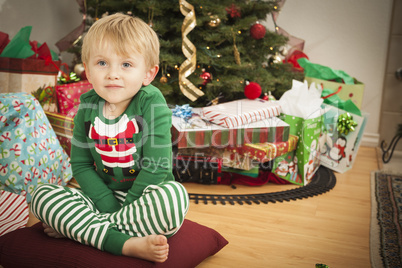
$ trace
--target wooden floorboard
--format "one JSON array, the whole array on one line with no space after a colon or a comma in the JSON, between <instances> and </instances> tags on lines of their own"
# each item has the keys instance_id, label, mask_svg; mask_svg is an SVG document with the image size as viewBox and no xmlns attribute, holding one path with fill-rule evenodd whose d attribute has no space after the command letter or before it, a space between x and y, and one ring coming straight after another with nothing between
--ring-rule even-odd
<instances>
[{"instance_id":1,"label":"wooden floorboard","mask_svg":"<svg viewBox=\"0 0 402 268\"><path fill-rule=\"evenodd\" d=\"M370 175L372 171L379 170L375 148L361 147L352 169L342 174L336 173L337 183L334 189L324 194L306 199L280 203L255 205L227 205L199 204L191 203L187 218L215 229L219 232L229 241L228 245L217 254L204 261L199 267L305 267L313 268L318 263L323 263L332 268L337 267L370 267L369 244L369 232L371 207L370 202ZM269 184L262 187L256 187L251 191L260 192L267 192L280 189L285 189L294 186L273 185ZM189 192L214 192L214 186L188 185ZM246 190L241 187L234 189L227 186L218 186L237 193Z\"/></svg>"}]
</instances>

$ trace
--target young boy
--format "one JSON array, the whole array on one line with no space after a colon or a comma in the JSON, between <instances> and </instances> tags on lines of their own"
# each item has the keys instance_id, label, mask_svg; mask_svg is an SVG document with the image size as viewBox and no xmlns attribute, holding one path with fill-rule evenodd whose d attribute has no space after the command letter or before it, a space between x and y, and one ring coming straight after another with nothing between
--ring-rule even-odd
<instances>
[{"instance_id":1,"label":"young boy","mask_svg":"<svg viewBox=\"0 0 402 268\"><path fill-rule=\"evenodd\" d=\"M64 236L77 241L117 255L133 256L156 262L164 262L168 256L168 247L167 238L175 234L183 223L189 204L188 195L184 187L174 180L172 173L172 159L170 130L171 126L171 113L160 91L150 84L158 72L159 56L159 41L155 32L140 19L121 14L115 14L99 20L93 24L84 39L82 50L82 58L88 79L92 84L94 89L82 95L78 112L74 119L74 127L71 152L71 163L74 176L81 188L80 190L45 184L38 188L33 197L31 208L36 217L44 223L45 231L49 236L56 237Z\"/></svg>"}]
</instances>

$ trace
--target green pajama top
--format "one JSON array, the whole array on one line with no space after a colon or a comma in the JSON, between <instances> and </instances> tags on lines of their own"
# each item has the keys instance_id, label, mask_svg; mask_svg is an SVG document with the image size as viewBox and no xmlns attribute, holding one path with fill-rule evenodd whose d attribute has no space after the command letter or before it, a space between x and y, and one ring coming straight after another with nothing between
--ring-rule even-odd
<instances>
[{"instance_id":1,"label":"green pajama top","mask_svg":"<svg viewBox=\"0 0 402 268\"><path fill-rule=\"evenodd\" d=\"M71 162L73 174L84 193L92 199L100 212L115 212L122 207L113 194L114 189L127 192L126 200L123 205L130 203L139 198L145 188L149 185L155 185L165 181L174 180L172 170L171 123L172 113L159 89L151 85L141 88L134 97L124 113L117 118L111 120L104 118L102 110L105 102L93 89L80 97L81 104L74 119L74 126L71 153Z\"/></svg>"}]
</instances>

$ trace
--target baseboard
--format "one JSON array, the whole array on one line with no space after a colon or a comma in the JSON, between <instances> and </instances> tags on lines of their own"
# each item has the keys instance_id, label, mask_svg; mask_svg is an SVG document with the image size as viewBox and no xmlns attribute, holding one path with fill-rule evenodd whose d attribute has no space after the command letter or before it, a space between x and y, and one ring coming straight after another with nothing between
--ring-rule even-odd
<instances>
[{"instance_id":1,"label":"baseboard","mask_svg":"<svg viewBox=\"0 0 402 268\"><path fill-rule=\"evenodd\" d=\"M375 147L379 146L379 142L380 136L378 133L364 133L362 138L361 145L361 146L370 147Z\"/></svg>"}]
</instances>

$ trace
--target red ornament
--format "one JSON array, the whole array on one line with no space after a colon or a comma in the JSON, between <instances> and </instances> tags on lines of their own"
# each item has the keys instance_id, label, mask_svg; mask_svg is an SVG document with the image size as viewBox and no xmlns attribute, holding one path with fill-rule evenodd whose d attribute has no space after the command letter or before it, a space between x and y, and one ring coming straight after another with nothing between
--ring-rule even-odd
<instances>
[{"instance_id":1,"label":"red ornament","mask_svg":"<svg viewBox=\"0 0 402 268\"><path fill-rule=\"evenodd\" d=\"M264 37L266 33L266 28L262 25L258 23L252 25L250 29L250 33L251 37L257 40L264 38Z\"/></svg>"},{"instance_id":2,"label":"red ornament","mask_svg":"<svg viewBox=\"0 0 402 268\"><path fill-rule=\"evenodd\" d=\"M260 97L260 96L262 92L261 86L258 83L254 82L248 82L246 86L245 85L244 93L247 98L252 100L257 98Z\"/></svg>"},{"instance_id":3,"label":"red ornament","mask_svg":"<svg viewBox=\"0 0 402 268\"><path fill-rule=\"evenodd\" d=\"M234 4L232 4L231 7L228 7L224 9L226 10L228 15L232 18L241 17L240 9Z\"/></svg>"},{"instance_id":4,"label":"red ornament","mask_svg":"<svg viewBox=\"0 0 402 268\"><path fill-rule=\"evenodd\" d=\"M203 82L204 87L207 84L212 81L212 74L205 71L207 70L203 69L202 70L202 74L199 76L204 80Z\"/></svg>"}]
</instances>

